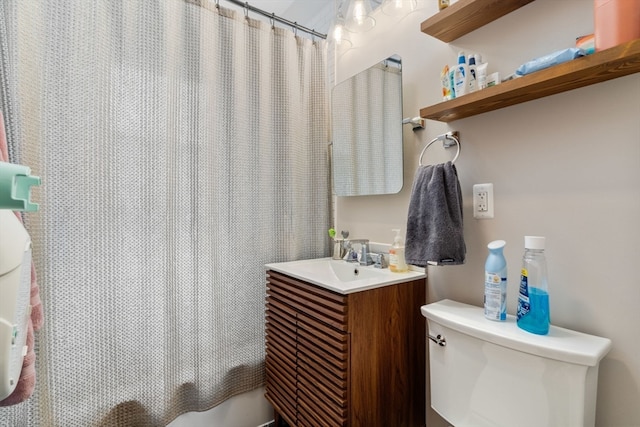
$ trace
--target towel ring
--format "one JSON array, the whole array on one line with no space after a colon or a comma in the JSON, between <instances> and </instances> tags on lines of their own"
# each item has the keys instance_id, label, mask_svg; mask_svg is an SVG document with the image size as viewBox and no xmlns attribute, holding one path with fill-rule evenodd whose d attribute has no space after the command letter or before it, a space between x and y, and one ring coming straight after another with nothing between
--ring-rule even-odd
<instances>
[{"instance_id":1,"label":"towel ring","mask_svg":"<svg viewBox=\"0 0 640 427\"><path fill-rule=\"evenodd\" d=\"M451 162L455 163L459 156L461 151L461 146L457 132L448 132L448 133L440 135L435 138L428 143L422 151L419 158L419 166L423 166L422 161L423 156L427 149L435 142L441 140L443 141L443 148L449 148L454 144L450 140L454 141L457 146L457 152L455 156Z\"/></svg>"}]
</instances>

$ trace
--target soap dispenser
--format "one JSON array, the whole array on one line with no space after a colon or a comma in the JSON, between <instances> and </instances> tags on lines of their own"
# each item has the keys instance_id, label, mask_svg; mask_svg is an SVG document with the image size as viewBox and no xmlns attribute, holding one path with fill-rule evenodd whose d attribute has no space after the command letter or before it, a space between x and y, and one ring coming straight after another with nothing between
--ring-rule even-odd
<instances>
[{"instance_id":1,"label":"soap dispenser","mask_svg":"<svg viewBox=\"0 0 640 427\"><path fill-rule=\"evenodd\" d=\"M400 273L408 271L408 267L405 260L405 248L402 241L402 237L400 234L400 229L391 229L396 232L396 235L394 241L389 251L389 268L391 272L396 272Z\"/></svg>"}]
</instances>

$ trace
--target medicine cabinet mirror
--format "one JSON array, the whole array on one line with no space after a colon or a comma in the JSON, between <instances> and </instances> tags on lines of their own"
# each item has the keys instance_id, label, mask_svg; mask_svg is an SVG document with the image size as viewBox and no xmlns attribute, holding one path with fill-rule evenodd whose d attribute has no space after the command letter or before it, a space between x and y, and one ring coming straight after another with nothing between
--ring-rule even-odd
<instances>
[{"instance_id":1,"label":"medicine cabinet mirror","mask_svg":"<svg viewBox=\"0 0 640 427\"><path fill-rule=\"evenodd\" d=\"M401 57L393 55L333 87L331 104L333 145L332 160L334 191L337 196L373 195L398 193L402 189L403 183L402 86L402 76Z\"/></svg>"}]
</instances>

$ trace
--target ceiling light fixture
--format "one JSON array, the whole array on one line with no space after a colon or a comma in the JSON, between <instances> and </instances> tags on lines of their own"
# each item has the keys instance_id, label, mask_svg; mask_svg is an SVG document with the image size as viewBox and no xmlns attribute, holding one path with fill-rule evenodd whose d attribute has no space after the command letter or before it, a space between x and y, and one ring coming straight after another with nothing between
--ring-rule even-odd
<instances>
[{"instance_id":1,"label":"ceiling light fixture","mask_svg":"<svg viewBox=\"0 0 640 427\"><path fill-rule=\"evenodd\" d=\"M392 16L398 16L405 15L417 9L417 0L385 0L382 4L382 12L387 15Z\"/></svg>"},{"instance_id":2,"label":"ceiling light fixture","mask_svg":"<svg viewBox=\"0 0 640 427\"><path fill-rule=\"evenodd\" d=\"M350 31L356 33L368 31L375 26L375 20L371 15L372 9L370 0L351 0L347 9L346 22L346 28Z\"/></svg>"},{"instance_id":3,"label":"ceiling light fixture","mask_svg":"<svg viewBox=\"0 0 640 427\"><path fill-rule=\"evenodd\" d=\"M348 48L353 47L349 37L348 33L346 29L345 19L342 13L342 3L339 4L335 20L329 30L328 36L330 41L334 42L337 47L344 48Z\"/></svg>"}]
</instances>

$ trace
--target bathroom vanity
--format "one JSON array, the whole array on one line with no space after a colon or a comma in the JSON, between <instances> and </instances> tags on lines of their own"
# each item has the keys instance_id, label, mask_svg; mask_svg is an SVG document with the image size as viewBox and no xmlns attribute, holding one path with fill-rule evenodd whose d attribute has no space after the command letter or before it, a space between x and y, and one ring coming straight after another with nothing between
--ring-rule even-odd
<instances>
[{"instance_id":1,"label":"bathroom vanity","mask_svg":"<svg viewBox=\"0 0 640 427\"><path fill-rule=\"evenodd\" d=\"M426 301L425 275L412 272L404 276L398 273L394 283L377 286L370 283L372 278L344 282L343 292L284 273L285 269L275 270L277 264L267 265L266 338L266 397L274 408L277 422L281 417L289 426L358 426L362 427L389 426L425 426L425 322L419 309ZM367 272L374 267L359 267ZM359 274L357 264L353 269Z\"/></svg>"}]
</instances>

